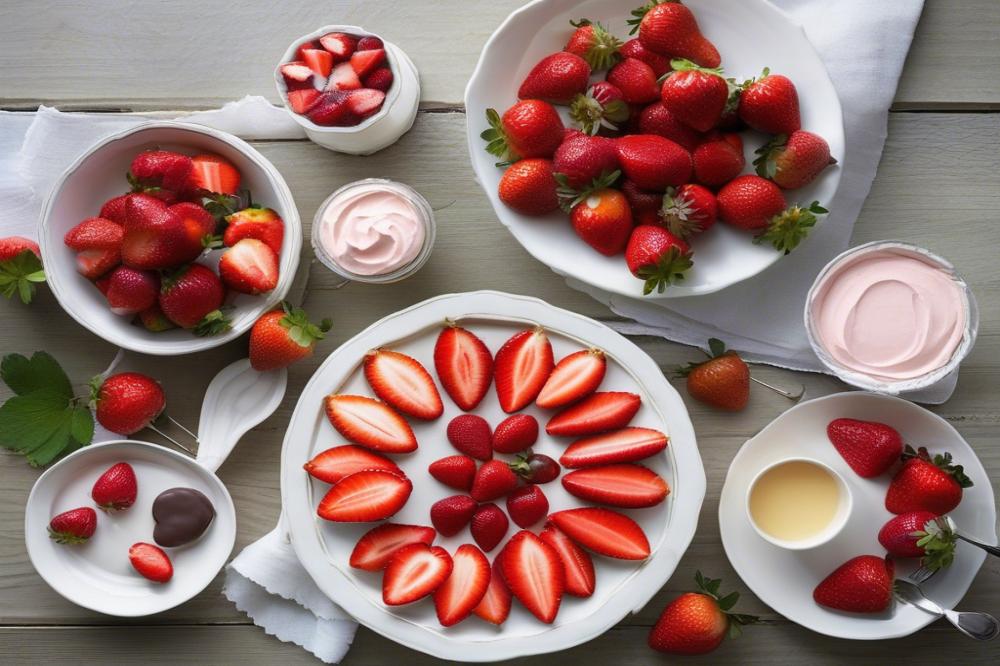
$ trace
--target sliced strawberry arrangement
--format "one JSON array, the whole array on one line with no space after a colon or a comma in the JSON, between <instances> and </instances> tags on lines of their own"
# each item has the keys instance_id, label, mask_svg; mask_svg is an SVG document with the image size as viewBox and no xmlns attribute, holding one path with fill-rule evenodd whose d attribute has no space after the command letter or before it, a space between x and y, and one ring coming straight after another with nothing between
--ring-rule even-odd
<instances>
[{"instance_id":1,"label":"sliced strawberry arrangement","mask_svg":"<svg viewBox=\"0 0 1000 666\"><path fill-rule=\"evenodd\" d=\"M484 598L491 580L491 571L490 564L485 555L475 545L463 544L457 549L452 557L452 568L451 573L445 582L434 591L434 604L440 624L445 627L452 626L468 617Z\"/></svg>"},{"instance_id":2,"label":"sliced strawberry arrangement","mask_svg":"<svg viewBox=\"0 0 1000 666\"><path fill-rule=\"evenodd\" d=\"M583 438L572 443L559 459L560 465L570 468L577 468L616 463L635 462L653 456L666 448L669 439L662 432L648 428L630 427L621 430Z\"/></svg>"},{"instance_id":3,"label":"sliced strawberry arrangement","mask_svg":"<svg viewBox=\"0 0 1000 666\"><path fill-rule=\"evenodd\" d=\"M514 535L504 548L498 558L505 583L515 598L542 622L548 624L553 622L558 612L565 586L565 574L561 560L555 549L534 534L525 529Z\"/></svg>"},{"instance_id":4,"label":"sliced strawberry arrangement","mask_svg":"<svg viewBox=\"0 0 1000 666\"><path fill-rule=\"evenodd\" d=\"M551 418L546 426L546 431L549 435L578 437L623 428L628 424L638 411L641 405L641 398L637 394L625 392L598 392L560 412Z\"/></svg>"},{"instance_id":5,"label":"sliced strawberry arrangement","mask_svg":"<svg viewBox=\"0 0 1000 666\"><path fill-rule=\"evenodd\" d=\"M438 337L434 351L434 365L442 387L460 409L470 411L480 403L488 391L493 379L493 358L489 350L481 340L471 332L450 322L442 330Z\"/></svg>"},{"instance_id":6,"label":"sliced strawberry arrangement","mask_svg":"<svg viewBox=\"0 0 1000 666\"><path fill-rule=\"evenodd\" d=\"M412 490L412 481L397 473L383 470L365 470L347 476L331 488L320 502L317 513L321 518L336 522L371 522L391 517L404 506Z\"/></svg>"},{"instance_id":7,"label":"sliced strawberry arrangement","mask_svg":"<svg viewBox=\"0 0 1000 666\"><path fill-rule=\"evenodd\" d=\"M364 363L364 373L366 378L376 395L386 403L406 415L423 420L432 420L437 418L443 413L443 405L433 380L428 372L416 359L402 353L383 349L370 351L366 356Z\"/></svg>"},{"instance_id":8,"label":"sliced strawberry arrangement","mask_svg":"<svg viewBox=\"0 0 1000 666\"><path fill-rule=\"evenodd\" d=\"M539 327L519 332L507 341L496 354L494 372L497 393L501 407L506 413L512 413L520 410L535 400L551 373L554 366L552 347L544 330Z\"/></svg>"},{"instance_id":9,"label":"sliced strawberry arrangement","mask_svg":"<svg viewBox=\"0 0 1000 666\"><path fill-rule=\"evenodd\" d=\"M547 523L540 535L541 540L551 546L558 555L565 573L565 590L567 594L584 598L592 596L596 586L596 576L592 559L589 554L578 546L557 527L551 523Z\"/></svg>"},{"instance_id":10,"label":"sliced strawberry arrangement","mask_svg":"<svg viewBox=\"0 0 1000 666\"><path fill-rule=\"evenodd\" d=\"M366 470L382 470L402 475L402 471L394 462L383 456L357 445L342 445L322 451L304 465L305 471L314 478L330 484L335 484L354 473Z\"/></svg>"},{"instance_id":11,"label":"sliced strawberry arrangement","mask_svg":"<svg viewBox=\"0 0 1000 666\"><path fill-rule=\"evenodd\" d=\"M436 532L432 527L392 523L383 523L371 529L360 538L351 554L349 562L351 567L368 571L380 571L384 569L393 555L405 546L416 543L420 543L430 546L436 537Z\"/></svg>"},{"instance_id":12,"label":"sliced strawberry arrangement","mask_svg":"<svg viewBox=\"0 0 1000 666\"><path fill-rule=\"evenodd\" d=\"M668 484L658 475L644 466L629 463L585 468L571 472L562 477L562 485L570 494L587 501L618 507L631 508L643 508L657 505L665 499L669 492Z\"/></svg>"},{"instance_id":13,"label":"sliced strawberry arrangement","mask_svg":"<svg viewBox=\"0 0 1000 666\"><path fill-rule=\"evenodd\" d=\"M363 396L336 394L327 397L325 401L326 414L334 428L350 441L375 451L393 453L406 453L417 449L417 441L410 426L403 417L382 402Z\"/></svg>"},{"instance_id":14,"label":"sliced strawberry arrangement","mask_svg":"<svg viewBox=\"0 0 1000 666\"><path fill-rule=\"evenodd\" d=\"M386 605L393 606L403 605L415 602L433 593L447 580L451 573L453 565L451 557L443 548L422 543L413 543L400 548L391 557L385 569L383 577L383 600Z\"/></svg>"},{"instance_id":15,"label":"sliced strawberry arrangement","mask_svg":"<svg viewBox=\"0 0 1000 666\"><path fill-rule=\"evenodd\" d=\"M609 509L590 507L555 512L549 516L550 521L577 543L594 552L609 557L628 560L641 560L650 556L650 547L644 531L635 521L621 513Z\"/></svg>"},{"instance_id":16,"label":"sliced strawberry arrangement","mask_svg":"<svg viewBox=\"0 0 1000 666\"><path fill-rule=\"evenodd\" d=\"M560 360L554 368L535 401L537 406L546 409L557 409L577 401L593 393L604 379L607 364L604 353L596 349L577 351Z\"/></svg>"},{"instance_id":17,"label":"sliced strawberry arrangement","mask_svg":"<svg viewBox=\"0 0 1000 666\"><path fill-rule=\"evenodd\" d=\"M479 604L474 610L475 615L488 622L495 625L500 625L504 623L509 615L512 603L512 595L503 578L499 563L499 557L491 566L491 575L489 584L486 592Z\"/></svg>"}]
</instances>

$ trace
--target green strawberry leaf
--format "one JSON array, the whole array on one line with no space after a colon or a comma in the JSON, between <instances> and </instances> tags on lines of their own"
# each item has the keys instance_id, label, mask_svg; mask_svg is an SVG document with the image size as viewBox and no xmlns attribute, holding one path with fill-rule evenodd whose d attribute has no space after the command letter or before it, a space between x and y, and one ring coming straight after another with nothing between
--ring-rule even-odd
<instances>
[{"instance_id":1,"label":"green strawberry leaf","mask_svg":"<svg viewBox=\"0 0 1000 666\"><path fill-rule=\"evenodd\" d=\"M22 395L43 389L50 389L54 392L64 396L68 400L73 397L72 387L69 379L56 360L48 352L40 351L34 353L30 359L20 354L10 354L4 357L0 365L0 376L10 389L18 395Z\"/></svg>"},{"instance_id":2,"label":"green strawberry leaf","mask_svg":"<svg viewBox=\"0 0 1000 666\"><path fill-rule=\"evenodd\" d=\"M36 284L45 281L45 275L41 262L37 256L29 250L25 250L13 258L0 262L0 294L11 299L16 293L24 304L29 304L34 296Z\"/></svg>"},{"instance_id":3,"label":"green strawberry leaf","mask_svg":"<svg viewBox=\"0 0 1000 666\"><path fill-rule=\"evenodd\" d=\"M58 393L48 389L43 389L25 394L12 397L0 407L0 445L24 453L29 453L44 445L59 428L63 414L67 412L69 405L69 399Z\"/></svg>"},{"instance_id":4,"label":"green strawberry leaf","mask_svg":"<svg viewBox=\"0 0 1000 666\"><path fill-rule=\"evenodd\" d=\"M93 414L86 404L77 404L70 412L70 434L74 441L81 445L87 445L93 440L95 426Z\"/></svg>"}]
</instances>

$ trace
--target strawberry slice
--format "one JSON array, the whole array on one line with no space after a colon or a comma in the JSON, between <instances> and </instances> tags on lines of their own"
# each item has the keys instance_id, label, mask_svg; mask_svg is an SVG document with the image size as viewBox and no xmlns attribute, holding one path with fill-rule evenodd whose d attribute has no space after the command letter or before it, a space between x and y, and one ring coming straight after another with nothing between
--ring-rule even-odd
<instances>
[{"instance_id":1,"label":"strawberry slice","mask_svg":"<svg viewBox=\"0 0 1000 666\"><path fill-rule=\"evenodd\" d=\"M330 91L335 90L354 90L362 87L361 81L352 67L349 62L342 62L333 67L329 78L326 85L326 90Z\"/></svg>"},{"instance_id":2,"label":"strawberry slice","mask_svg":"<svg viewBox=\"0 0 1000 666\"><path fill-rule=\"evenodd\" d=\"M512 597L511 593L503 579L498 557L491 569L491 578L485 595L473 612L482 619L495 625L501 625L507 618L511 609Z\"/></svg>"},{"instance_id":3,"label":"strawberry slice","mask_svg":"<svg viewBox=\"0 0 1000 666\"><path fill-rule=\"evenodd\" d=\"M357 44L357 39L352 36L342 33L329 33L319 38L320 45L326 50L331 53L337 62L349 59L354 52Z\"/></svg>"},{"instance_id":4,"label":"strawberry slice","mask_svg":"<svg viewBox=\"0 0 1000 666\"><path fill-rule=\"evenodd\" d=\"M309 50L316 49L322 49L322 47L318 41L319 40L313 40L302 44L298 47L296 53L296 57L298 61L305 61L304 52Z\"/></svg>"},{"instance_id":5,"label":"strawberry slice","mask_svg":"<svg viewBox=\"0 0 1000 666\"><path fill-rule=\"evenodd\" d=\"M353 53L350 58L350 63L359 77L364 77L377 68L384 62L386 54L384 49L378 48L376 49L370 49Z\"/></svg>"},{"instance_id":6,"label":"strawberry slice","mask_svg":"<svg viewBox=\"0 0 1000 666\"><path fill-rule=\"evenodd\" d=\"M565 585L565 573L559 556L555 550L533 533L523 529L514 535L501 552L498 558L505 582L512 593L525 607L541 621L550 625L557 615Z\"/></svg>"},{"instance_id":7,"label":"strawberry slice","mask_svg":"<svg viewBox=\"0 0 1000 666\"><path fill-rule=\"evenodd\" d=\"M558 413L550 419L545 429L549 435L578 437L623 428L630 422L641 406L641 398L637 394L625 392L598 392Z\"/></svg>"},{"instance_id":8,"label":"strawberry slice","mask_svg":"<svg viewBox=\"0 0 1000 666\"><path fill-rule=\"evenodd\" d=\"M638 427L631 427L620 430L583 438L572 443L564 452L559 461L562 466L569 468L580 468L613 463L633 462L653 456L666 448L669 439L661 432L653 429Z\"/></svg>"},{"instance_id":9,"label":"strawberry slice","mask_svg":"<svg viewBox=\"0 0 1000 666\"><path fill-rule=\"evenodd\" d=\"M471 332L450 322L439 334L434 351L434 364L439 379L444 389L458 407L464 411L470 411L476 407L486 395L493 378L493 359L489 350L483 342Z\"/></svg>"},{"instance_id":10,"label":"strawberry slice","mask_svg":"<svg viewBox=\"0 0 1000 666\"><path fill-rule=\"evenodd\" d=\"M387 564L383 577L383 600L385 604L392 606L409 604L431 594L447 580L451 573L453 565L451 557L443 548L422 543L414 543L401 548L394 553Z\"/></svg>"},{"instance_id":11,"label":"strawberry slice","mask_svg":"<svg viewBox=\"0 0 1000 666\"><path fill-rule=\"evenodd\" d=\"M356 445L341 445L323 451L304 464L304 468L310 476L326 483L335 484L348 476L360 471L378 469L396 473L401 475L402 471L395 463L383 456Z\"/></svg>"},{"instance_id":12,"label":"strawberry slice","mask_svg":"<svg viewBox=\"0 0 1000 666\"><path fill-rule=\"evenodd\" d=\"M303 62L317 75L323 77L327 77L331 72L333 65L333 55L324 49L302 49L300 52Z\"/></svg>"},{"instance_id":13,"label":"strawberry slice","mask_svg":"<svg viewBox=\"0 0 1000 666\"><path fill-rule=\"evenodd\" d=\"M547 409L566 406L591 394L598 388L606 373L606 358L602 351L595 349L577 351L565 357L557 364L536 399L536 406Z\"/></svg>"},{"instance_id":14,"label":"strawberry slice","mask_svg":"<svg viewBox=\"0 0 1000 666\"><path fill-rule=\"evenodd\" d=\"M574 541L593 552L613 558L629 560L643 560L650 555L650 545L641 527L632 519L618 512L609 509L592 507L586 507L555 512L548 519Z\"/></svg>"},{"instance_id":15,"label":"strawberry slice","mask_svg":"<svg viewBox=\"0 0 1000 666\"><path fill-rule=\"evenodd\" d=\"M325 401L326 413L331 423L338 432L352 442L376 451L394 453L408 453L417 449L417 441L410 426L403 417L383 403L365 396L335 394L327 397Z\"/></svg>"},{"instance_id":16,"label":"strawberry slice","mask_svg":"<svg viewBox=\"0 0 1000 666\"><path fill-rule=\"evenodd\" d=\"M271 291L277 287L279 276L279 258L273 249L262 241L251 238L244 238L223 253L219 261L219 275L227 287L236 292L255 295Z\"/></svg>"},{"instance_id":17,"label":"strawberry slice","mask_svg":"<svg viewBox=\"0 0 1000 666\"><path fill-rule=\"evenodd\" d=\"M288 104L292 111L299 114L306 114L319 97L321 93L312 87L299 90L289 90L287 94Z\"/></svg>"},{"instance_id":18,"label":"strawberry slice","mask_svg":"<svg viewBox=\"0 0 1000 666\"><path fill-rule=\"evenodd\" d=\"M380 109L385 98L385 93L378 90L362 88L357 90L351 91L347 101L348 107L352 113L361 118L367 117Z\"/></svg>"},{"instance_id":19,"label":"strawberry slice","mask_svg":"<svg viewBox=\"0 0 1000 666\"><path fill-rule=\"evenodd\" d=\"M233 195L237 194L241 180L240 174L236 167L223 157L215 154L200 154L192 158L193 168L191 175L191 186L196 190L203 190L211 193Z\"/></svg>"},{"instance_id":20,"label":"strawberry slice","mask_svg":"<svg viewBox=\"0 0 1000 666\"><path fill-rule=\"evenodd\" d=\"M382 470L365 470L346 477L330 489L320 502L317 512L320 517L335 522L369 522L385 519L395 514L404 506L412 490L412 482L399 474Z\"/></svg>"},{"instance_id":21,"label":"strawberry slice","mask_svg":"<svg viewBox=\"0 0 1000 666\"><path fill-rule=\"evenodd\" d=\"M172 578L173 572L172 564L167 554L160 548L152 544L139 542L132 545L129 549L128 554L131 565L141 576L158 583L166 583Z\"/></svg>"},{"instance_id":22,"label":"strawberry slice","mask_svg":"<svg viewBox=\"0 0 1000 666\"><path fill-rule=\"evenodd\" d=\"M368 571L380 571L386 567L393 554L408 544L421 543L430 546L436 537L436 533L433 527L393 523L385 523L377 526L367 532L360 538L351 554L349 562L351 567Z\"/></svg>"},{"instance_id":23,"label":"strawberry slice","mask_svg":"<svg viewBox=\"0 0 1000 666\"><path fill-rule=\"evenodd\" d=\"M654 506L662 502L669 493L669 488L664 479L648 468L636 464L626 463L581 469L569 473L562 477L562 483L567 492L579 498L587 501L625 508L641 508Z\"/></svg>"},{"instance_id":24,"label":"strawberry slice","mask_svg":"<svg viewBox=\"0 0 1000 666\"><path fill-rule=\"evenodd\" d=\"M468 617L479 604L487 592L491 577L490 563L484 554L475 545L463 544L456 551L452 558L453 566L450 576L434 593L434 604L440 624L445 627L452 626Z\"/></svg>"},{"instance_id":25,"label":"strawberry slice","mask_svg":"<svg viewBox=\"0 0 1000 666\"><path fill-rule=\"evenodd\" d=\"M382 349L369 351L364 360L364 375L377 396L390 406L407 415L424 420L432 420L437 418L443 413L443 404L432 378L425 368L415 359L399 352Z\"/></svg>"},{"instance_id":26,"label":"strawberry slice","mask_svg":"<svg viewBox=\"0 0 1000 666\"><path fill-rule=\"evenodd\" d=\"M91 280L95 280L108 272L120 264L121 260L121 255L119 249L111 249L105 250L97 249L80 251L76 257L76 263L77 271L83 276Z\"/></svg>"},{"instance_id":27,"label":"strawberry slice","mask_svg":"<svg viewBox=\"0 0 1000 666\"><path fill-rule=\"evenodd\" d=\"M539 537L556 551L563 565L565 573L565 590L567 594L579 597L591 597L596 587L596 577L592 559L588 553L582 549L553 524L548 522Z\"/></svg>"},{"instance_id":28,"label":"strawberry slice","mask_svg":"<svg viewBox=\"0 0 1000 666\"><path fill-rule=\"evenodd\" d=\"M519 332L509 339L498 352L495 359L495 373L496 389L501 407L506 413L517 412L535 400L551 373L554 365L552 347L542 327L537 327Z\"/></svg>"},{"instance_id":29,"label":"strawberry slice","mask_svg":"<svg viewBox=\"0 0 1000 666\"><path fill-rule=\"evenodd\" d=\"M280 71L289 90L300 89L311 86L314 73L304 62L298 61L294 61L281 66Z\"/></svg>"},{"instance_id":30,"label":"strawberry slice","mask_svg":"<svg viewBox=\"0 0 1000 666\"><path fill-rule=\"evenodd\" d=\"M307 116L314 123L325 126L349 126L357 123L358 119L351 111L348 106L348 91L335 90L322 93L308 110Z\"/></svg>"}]
</instances>

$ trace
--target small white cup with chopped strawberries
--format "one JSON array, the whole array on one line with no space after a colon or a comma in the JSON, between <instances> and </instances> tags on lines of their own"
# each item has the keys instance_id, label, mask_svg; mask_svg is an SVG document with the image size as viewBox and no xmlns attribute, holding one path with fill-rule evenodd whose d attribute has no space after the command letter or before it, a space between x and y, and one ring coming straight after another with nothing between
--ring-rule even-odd
<instances>
[{"instance_id":1,"label":"small white cup with chopped strawberries","mask_svg":"<svg viewBox=\"0 0 1000 666\"><path fill-rule=\"evenodd\" d=\"M277 89L286 109L313 142L331 150L353 154L370 154L389 146L410 129L415 119L420 99L420 85L417 69L410 59L399 47L357 26L345 25L328 25L296 40L288 47L274 73Z\"/></svg>"}]
</instances>

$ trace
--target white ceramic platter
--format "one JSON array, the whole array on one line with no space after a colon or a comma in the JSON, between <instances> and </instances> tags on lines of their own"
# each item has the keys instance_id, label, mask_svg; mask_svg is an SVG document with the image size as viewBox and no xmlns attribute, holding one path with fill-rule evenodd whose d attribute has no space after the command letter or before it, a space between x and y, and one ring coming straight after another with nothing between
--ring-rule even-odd
<instances>
[{"instance_id":1,"label":"white ceramic platter","mask_svg":"<svg viewBox=\"0 0 1000 666\"><path fill-rule=\"evenodd\" d=\"M778 417L756 436L744 444L731 463L720 499L719 519L722 542L733 567L757 596L781 615L813 631L840 638L871 640L896 638L912 634L938 618L909 605L897 603L886 613L869 616L834 611L815 604L811 595L816 585L844 561L861 554L885 555L876 537L880 527L893 516L883 506L891 474L864 480L852 471L827 438L826 427L831 420L842 417L886 423L899 431L905 442L915 447L926 446L931 453L950 451L975 485L964 490L962 502L950 515L968 535L996 544L996 511L990 480L973 450L953 427L938 416L910 402L890 396L860 392L845 392L801 403ZM745 500L748 485L760 470L779 459L791 456L815 458L838 471L852 489L853 510L843 531L824 547L806 551L787 551L769 543L754 531L746 515ZM922 585L927 595L946 608L953 608L966 593L985 558L984 552L966 543L959 543L954 564ZM906 575L917 563L899 560L896 575Z\"/></svg>"},{"instance_id":2,"label":"white ceramic platter","mask_svg":"<svg viewBox=\"0 0 1000 666\"><path fill-rule=\"evenodd\" d=\"M78 450L55 464L39 477L30 493L25 510L25 538L29 558L40 575L57 592L78 605L106 614L125 617L145 616L167 610L188 600L203 590L215 577L227 560L235 543L236 527L235 509L229 493L213 472L186 456L160 446L136 441L121 440L92 445ZM165 548L173 564L174 576L165 584L150 582L133 570L128 557L129 546L140 541L153 543L152 503L161 492L174 487L191 487L205 494L214 505L216 516L206 532L195 542L176 548ZM49 538L47 528L50 519L59 513L79 507L95 507L90 495L93 484L103 472L118 462L128 462L136 473L138 489L137 501L127 509L110 515L98 510L98 525L95 533L87 542L77 545L61 545Z\"/></svg>"},{"instance_id":3,"label":"white ceramic platter","mask_svg":"<svg viewBox=\"0 0 1000 666\"><path fill-rule=\"evenodd\" d=\"M558 212L542 218L519 215L500 202L496 191L503 171L495 166L496 159L485 151L480 133L488 127L484 109L495 108L501 113L516 101L516 91L527 73L543 56L562 49L572 31L569 21L583 17L599 21L622 39L628 38L630 11L643 4L643 0L536 0L513 12L489 39L466 89L467 136L473 168L498 217L530 254L560 275L567 276L614 294L642 298L642 282L630 274L622 256L604 257L577 238L565 214ZM726 75L740 81L759 75L765 66L790 78L796 85L799 95L803 128L818 133L828 141L833 156L844 161L844 132L840 102L825 67L801 27L780 10L763 0L687 0L701 28L719 49ZM670 298L711 293L756 275L778 261L783 256L768 245L752 245L750 234L718 223L693 243L694 266L683 283L644 298ZM789 203L831 202L838 187L841 166L826 169L810 186L785 193ZM743 132L748 172L752 171L753 152L768 139L760 133ZM566 121L566 107L559 107Z\"/></svg>"},{"instance_id":4,"label":"white ceramic platter","mask_svg":"<svg viewBox=\"0 0 1000 666\"><path fill-rule=\"evenodd\" d=\"M281 485L283 506L296 554L322 591L359 621L392 640L443 659L492 661L565 649L598 636L628 614L642 608L671 575L693 536L705 490L705 477L690 420L681 400L652 359L635 345L602 324L529 297L485 291L436 297L383 319L341 346L321 365L301 395L283 443ZM494 354L512 334L536 323L546 328L557 359L579 349L595 345L607 353L610 368L599 390L626 390L641 394L644 404L632 423L667 431L671 442L663 454L644 462L667 480L672 491L665 503L648 509L626 511L644 528L654 552L644 563L624 562L595 556L598 589L590 599L565 598L553 626L542 624L516 602L508 620L499 628L472 617L451 628L440 627L430 598L392 611L381 603L381 575L351 569L347 561L356 542L373 524L334 524L316 517L315 508L329 486L310 479L301 466L325 448L344 443L323 414L323 397L333 392L373 395L358 367L367 351L384 346L412 355L433 372L433 347L446 317L478 334ZM392 457L414 482L413 494L392 521L428 525L430 504L456 492L435 481L426 470L431 461L456 453L444 436L448 421L461 412L441 390L446 412L437 421L412 424L420 446L413 454ZM582 505L555 481L542 486L553 511ZM495 426L504 416L492 388L476 411ZM534 450L558 458L569 440L555 441L542 434ZM467 529L454 537L435 540L452 553L459 544L473 542ZM532 407L528 409L544 425L550 415ZM502 545L488 554L493 560ZM518 528L511 522L510 537Z\"/></svg>"}]
</instances>

